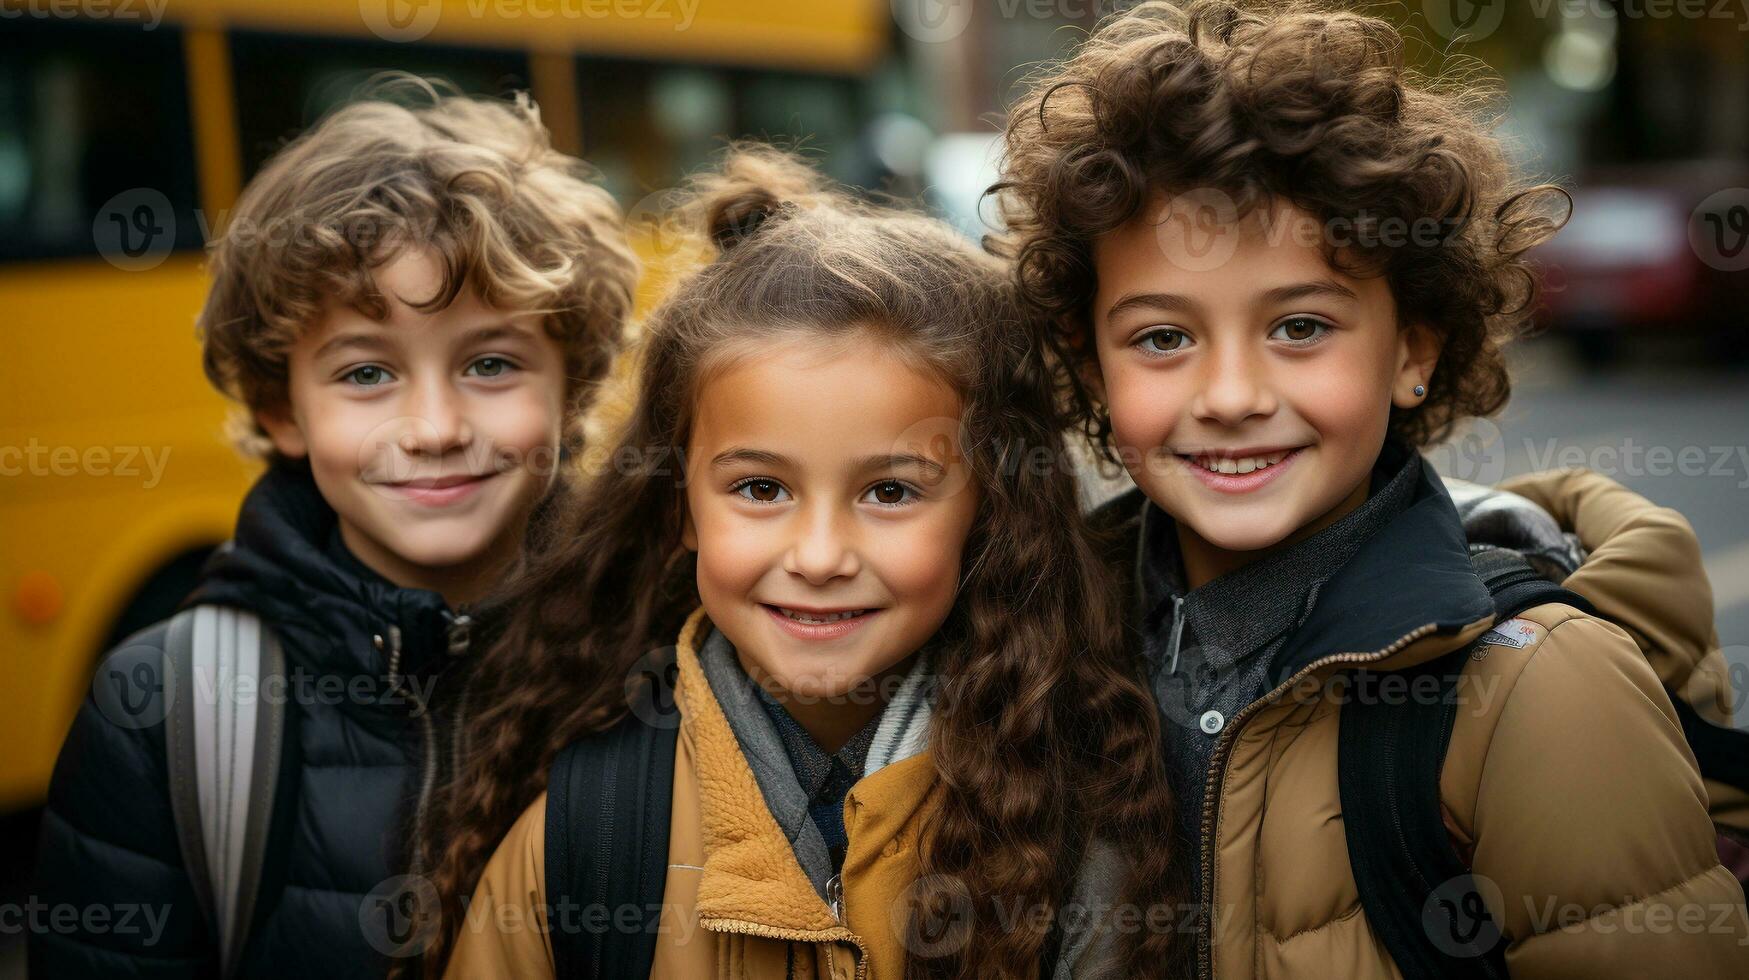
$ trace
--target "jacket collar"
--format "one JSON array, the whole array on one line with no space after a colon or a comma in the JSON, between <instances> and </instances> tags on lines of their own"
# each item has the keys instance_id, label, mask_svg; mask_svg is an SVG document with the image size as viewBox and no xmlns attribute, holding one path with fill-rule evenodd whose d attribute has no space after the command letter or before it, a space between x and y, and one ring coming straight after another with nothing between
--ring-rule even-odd
<instances>
[{"instance_id":1,"label":"jacket collar","mask_svg":"<svg viewBox=\"0 0 1749 980\"><path fill-rule=\"evenodd\" d=\"M1160 640L1146 645L1150 658L1163 656L1169 643L1163 638L1177 609L1209 666L1228 672L1295 628L1315 603L1326 581L1348 563L1379 530L1389 524L1412 502L1420 473L1420 457L1405 446L1389 442L1372 470L1370 493L1360 506L1309 537L1271 552L1267 560L1255 561L1189 590L1183 588L1179 537L1172 517L1144 496L1138 520L1135 574L1143 616L1139 624L1145 637Z\"/></svg>"},{"instance_id":2,"label":"jacket collar","mask_svg":"<svg viewBox=\"0 0 1749 980\"><path fill-rule=\"evenodd\" d=\"M867 950L865 940L839 921L811 883L766 801L704 672L697 654L712 628L701 607L688 618L676 646L676 696L681 712L683 729L699 766L700 830L704 856L696 899L697 919L708 929L814 942L845 941ZM885 856L888 842L913 823L935 783L932 759L924 752L886 766L857 782L845 800L846 825L852 832L844 873L849 878Z\"/></svg>"},{"instance_id":3,"label":"jacket collar","mask_svg":"<svg viewBox=\"0 0 1749 980\"><path fill-rule=\"evenodd\" d=\"M1493 600L1470 564L1464 527L1440 477L1424 459L1418 459L1413 495L1406 509L1372 537L1322 587L1310 613L1272 658L1269 677L1276 687L1322 657L1346 653L1360 654L1381 652L1410 636L1415 637L1368 668L1399 669L1425 662L1466 644L1493 623ZM1141 604L1141 592L1133 578L1134 550L1142 509L1149 501L1139 489L1131 489L1098 506L1089 518L1099 550L1130 577L1131 629L1137 629L1147 611Z\"/></svg>"},{"instance_id":4,"label":"jacket collar","mask_svg":"<svg viewBox=\"0 0 1749 980\"><path fill-rule=\"evenodd\" d=\"M400 674L411 675L436 670L446 663L451 613L441 596L429 590L398 587L345 554L337 538L337 516L318 491L307 465L281 462L270 466L244 499L232 542L215 554L203 570L201 583L185 604L223 604L249 609L271 623L284 642L293 664L325 674L382 676L389 671L389 644L378 650L374 637L390 638L392 626L400 632Z\"/></svg>"},{"instance_id":5,"label":"jacket collar","mask_svg":"<svg viewBox=\"0 0 1749 980\"><path fill-rule=\"evenodd\" d=\"M1367 541L1347 564L1326 581L1309 615L1271 660L1270 677L1277 686L1316 660L1335 654L1380 652L1400 643L1401 647L1369 668L1400 669L1430 660L1467 642L1493 622L1493 599L1471 565L1463 525L1441 479L1425 459L1416 460L1419 472L1409 507Z\"/></svg>"}]
</instances>

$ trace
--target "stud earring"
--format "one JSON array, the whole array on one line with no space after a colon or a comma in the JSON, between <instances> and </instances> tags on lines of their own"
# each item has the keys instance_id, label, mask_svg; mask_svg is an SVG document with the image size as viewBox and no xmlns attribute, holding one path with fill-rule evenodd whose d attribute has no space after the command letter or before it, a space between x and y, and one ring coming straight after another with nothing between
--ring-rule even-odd
<instances>
[{"instance_id":1,"label":"stud earring","mask_svg":"<svg viewBox=\"0 0 1749 980\"><path fill-rule=\"evenodd\" d=\"M1413 394L1417 397L1423 397L1426 393L1426 388L1422 385L1416 385L1413 390Z\"/></svg>"}]
</instances>

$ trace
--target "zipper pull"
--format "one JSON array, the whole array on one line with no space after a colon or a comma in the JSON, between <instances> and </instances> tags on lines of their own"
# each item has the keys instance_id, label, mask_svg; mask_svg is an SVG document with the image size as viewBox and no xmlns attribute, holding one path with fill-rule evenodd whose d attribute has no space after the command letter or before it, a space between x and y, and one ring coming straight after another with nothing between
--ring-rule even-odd
<instances>
[{"instance_id":1,"label":"zipper pull","mask_svg":"<svg viewBox=\"0 0 1749 980\"><path fill-rule=\"evenodd\" d=\"M826 885L826 897L833 916L841 923L843 922L843 887L841 874L835 873L828 881Z\"/></svg>"},{"instance_id":2,"label":"zipper pull","mask_svg":"<svg viewBox=\"0 0 1749 980\"><path fill-rule=\"evenodd\" d=\"M1184 618L1182 609L1184 598L1175 594L1173 598L1173 623L1170 635L1169 650L1169 663L1168 676L1173 676L1177 674L1180 655L1180 649L1184 623Z\"/></svg>"},{"instance_id":3,"label":"zipper pull","mask_svg":"<svg viewBox=\"0 0 1749 980\"><path fill-rule=\"evenodd\" d=\"M394 690L400 688L400 664L402 653L402 634L399 625L391 625L387 628L389 657L387 666L390 690ZM377 638L378 650L382 649L381 636Z\"/></svg>"},{"instance_id":4,"label":"zipper pull","mask_svg":"<svg viewBox=\"0 0 1749 980\"><path fill-rule=\"evenodd\" d=\"M468 651L471 640L471 629L473 622L472 617L464 612L451 618L446 630L448 656L455 657L465 655Z\"/></svg>"}]
</instances>

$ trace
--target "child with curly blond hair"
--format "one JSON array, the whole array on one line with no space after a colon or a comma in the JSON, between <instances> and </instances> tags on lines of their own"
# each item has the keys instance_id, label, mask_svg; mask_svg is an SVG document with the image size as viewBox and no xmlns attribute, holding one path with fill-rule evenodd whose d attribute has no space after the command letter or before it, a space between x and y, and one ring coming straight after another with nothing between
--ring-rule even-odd
<instances>
[{"instance_id":1,"label":"child with curly blond hair","mask_svg":"<svg viewBox=\"0 0 1749 980\"><path fill-rule=\"evenodd\" d=\"M209 562L184 614L132 636L101 668L106 675L160 678L158 718L121 716L96 687L79 712L53 775L38 866L43 901L83 908L145 905L157 914L153 930L89 926L31 936L30 969L35 976L382 976L404 939L381 925L411 852L466 715L457 670L497 619L485 597L518 555L532 513L554 484L593 385L606 371L632 307L637 268L618 208L579 161L555 151L531 101L464 98L409 76L384 81L286 146L250 181L210 251L211 289L199 320L209 378L239 404L243 440L268 466L243 503L233 541ZM218 661L225 638L267 667L254 714L220 700L211 744L232 738L243 774L173 752L190 699L213 700L168 662L185 650L197 666ZM198 813L180 809L199 785ZM243 716L260 727L237 734Z\"/></svg>"}]
</instances>

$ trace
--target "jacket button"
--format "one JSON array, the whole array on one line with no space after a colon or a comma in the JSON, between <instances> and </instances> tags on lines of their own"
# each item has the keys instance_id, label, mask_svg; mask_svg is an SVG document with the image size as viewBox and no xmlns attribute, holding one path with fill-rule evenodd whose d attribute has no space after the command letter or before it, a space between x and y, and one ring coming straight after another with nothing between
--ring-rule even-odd
<instances>
[{"instance_id":1,"label":"jacket button","mask_svg":"<svg viewBox=\"0 0 1749 980\"><path fill-rule=\"evenodd\" d=\"M1221 712L1211 709L1202 714L1199 721L1200 728L1205 734L1212 735L1219 733L1223 728L1225 719Z\"/></svg>"}]
</instances>

